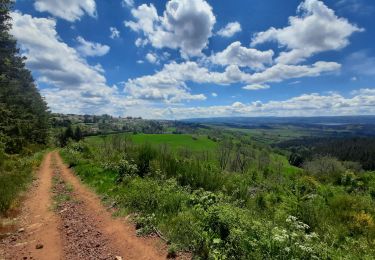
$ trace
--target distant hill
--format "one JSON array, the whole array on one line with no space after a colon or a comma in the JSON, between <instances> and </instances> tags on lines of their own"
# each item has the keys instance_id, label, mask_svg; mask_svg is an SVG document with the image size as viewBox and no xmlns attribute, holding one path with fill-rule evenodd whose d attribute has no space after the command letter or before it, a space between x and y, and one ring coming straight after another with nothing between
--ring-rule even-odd
<instances>
[{"instance_id":1,"label":"distant hill","mask_svg":"<svg viewBox=\"0 0 375 260\"><path fill-rule=\"evenodd\" d=\"M314 117L229 117L207 118L195 118L180 120L186 122L190 122L210 124L232 124L252 126L263 124L309 124L332 125L355 124L368 124L375 125L375 114L370 116L336 116Z\"/></svg>"}]
</instances>

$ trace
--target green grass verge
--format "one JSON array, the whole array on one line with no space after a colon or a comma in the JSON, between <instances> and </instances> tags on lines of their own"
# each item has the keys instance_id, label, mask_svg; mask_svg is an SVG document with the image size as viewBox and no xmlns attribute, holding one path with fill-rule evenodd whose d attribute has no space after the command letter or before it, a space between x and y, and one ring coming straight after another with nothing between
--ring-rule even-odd
<instances>
[{"instance_id":1,"label":"green grass verge","mask_svg":"<svg viewBox=\"0 0 375 260\"><path fill-rule=\"evenodd\" d=\"M7 213L7 211L18 206L18 202L19 194L27 189L28 184L30 183L33 178L33 171L39 166L41 162L45 152L38 152L31 156L9 155L0 152L0 215L3 215Z\"/></svg>"}]
</instances>

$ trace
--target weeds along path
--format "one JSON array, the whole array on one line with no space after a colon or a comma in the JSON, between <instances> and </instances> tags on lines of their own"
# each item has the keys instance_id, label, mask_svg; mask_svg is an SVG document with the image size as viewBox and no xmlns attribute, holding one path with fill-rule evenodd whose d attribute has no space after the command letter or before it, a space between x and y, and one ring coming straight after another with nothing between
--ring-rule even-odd
<instances>
[{"instance_id":1,"label":"weeds along path","mask_svg":"<svg viewBox=\"0 0 375 260\"><path fill-rule=\"evenodd\" d=\"M51 210L53 202L51 198L52 178L52 170L51 155L49 152L45 157L36 176L37 178L28 193L23 205L22 211L19 217L19 230L15 233L3 240L0 246L3 250L5 259L62 259L63 251L60 236L58 229L59 225L59 217ZM0 254L0 259L3 257Z\"/></svg>"},{"instance_id":2,"label":"weeds along path","mask_svg":"<svg viewBox=\"0 0 375 260\"><path fill-rule=\"evenodd\" d=\"M69 209L62 208L60 215L64 226L66 230L63 232L64 248L69 259L74 259L74 255L68 253L69 249L76 251L86 247L87 248L93 247L100 248L103 246L103 250L96 251L105 251L107 254L100 253L99 257L90 257L76 258L79 259L105 259L107 255L111 259L117 259L112 256L118 256L118 259L137 259L151 260L166 259L166 253L165 246L161 241L154 239L148 239L137 237L134 226L127 223L122 219L114 219L102 204L98 196L81 183L79 179L64 165L61 158L57 152L54 152L52 156L56 159L56 169L59 173L63 181L71 185L72 195L72 199L78 201L73 208ZM75 239L70 236L76 236L79 234ZM73 245L74 248L68 247Z\"/></svg>"},{"instance_id":3,"label":"weeds along path","mask_svg":"<svg viewBox=\"0 0 375 260\"><path fill-rule=\"evenodd\" d=\"M166 259L166 246L161 240L137 237L133 225L123 219L118 218L114 219L111 214L102 204L98 196L81 183L79 179L65 166L57 152L53 152L46 155L36 176L37 177L23 204L22 211L18 218L17 225L19 229L0 241L0 260L7 259L27 259L58 260L62 259L77 260L111 259L116 260L151 260Z\"/></svg>"}]
</instances>

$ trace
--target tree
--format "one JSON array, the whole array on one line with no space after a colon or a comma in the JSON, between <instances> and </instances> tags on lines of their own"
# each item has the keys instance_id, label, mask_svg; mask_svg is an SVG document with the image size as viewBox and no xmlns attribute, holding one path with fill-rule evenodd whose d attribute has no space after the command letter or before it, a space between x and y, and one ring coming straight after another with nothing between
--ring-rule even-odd
<instances>
[{"instance_id":1,"label":"tree","mask_svg":"<svg viewBox=\"0 0 375 260\"><path fill-rule=\"evenodd\" d=\"M218 150L218 158L220 167L222 170L226 169L228 162L229 162L232 148L233 145L231 140L227 139L224 139L220 144Z\"/></svg>"},{"instance_id":2,"label":"tree","mask_svg":"<svg viewBox=\"0 0 375 260\"><path fill-rule=\"evenodd\" d=\"M74 138L74 134L73 129L71 125L69 125L65 131L65 135L68 140L69 138L72 139Z\"/></svg>"},{"instance_id":3,"label":"tree","mask_svg":"<svg viewBox=\"0 0 375 260\"><path fill-rule=\"evenodd\" d=\"M25 68L25 57L20 56L19 51L16 45L16 41L10 33L11 25L11 21L10 12L13 2L9 0L0 0L0 132L3 136L3 141L5 145L5 151L8 153L19 153L29 144L46 144L48 139L49 119L49 114L46 103L38 91L35 84L30 71Z\"/></svg>"},{"instance_id":4,"label":"tree","mask_svg":"<svg viewBox=\"0 0 375 260\"><path fill-rule=\"evenodd\" d=\"M78 142L79 141L83 139L83 135L81 130L79 126L77 126L75 130L73 139Z\"/></svg>"}]
</instances>

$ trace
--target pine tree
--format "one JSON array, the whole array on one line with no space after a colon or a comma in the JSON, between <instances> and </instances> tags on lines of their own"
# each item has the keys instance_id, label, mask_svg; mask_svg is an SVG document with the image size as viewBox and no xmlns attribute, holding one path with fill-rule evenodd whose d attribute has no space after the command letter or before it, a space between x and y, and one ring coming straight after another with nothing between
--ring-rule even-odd
<instances>
[{"instance_id":1,"label":"pine tree","mask_svg":"<svg viewBox=\"0 0 375 260\"><path fill-rule=\"evenodd\" d=\"M74 133L74 140L78 142L79 141L83 139L83 135L81 130L79 126L77 126Z\"/></svg>"},{"instance_id":2,"label":"pine tree","mask_svg":"<svg viewBox=\"0 0 375 260\"><path fill-rule=\"evenodd\" d=\"M5 146L5 151L9 153L19 153L29 144L47 144L49 121L49 115L46 103L41 96L37 89L30 71L25 68L25 62L26 58L21 56L17 47L17 42L10 33L11 23L10 11L14 2L8 0L0 0L0 140Z\"/></svg>"},{"instance_id":3,"label":"pine tree","mask_svg":"<svg viewBox=\"0 0 375 260\"><path fill-rule=\"evenodd\" d=\"M74 132L71 125L69 125L65 131L65 135L66 139L74 139Z\"/></svg>"}]
</instances>

